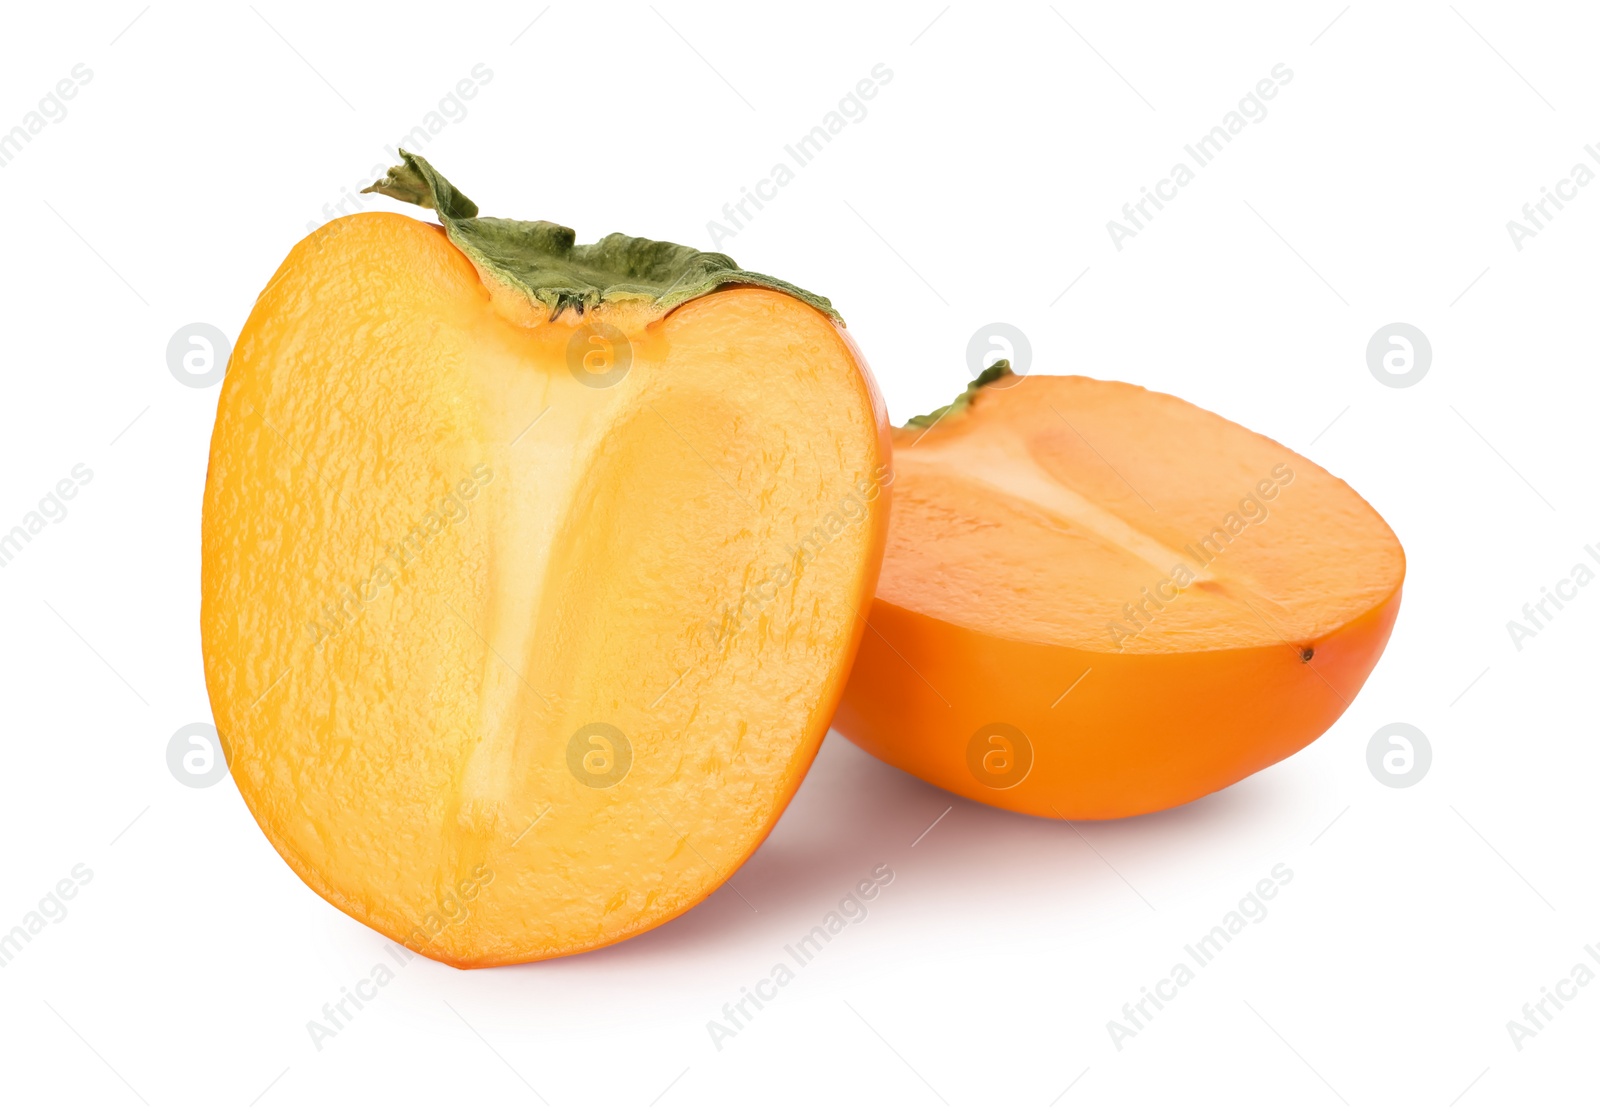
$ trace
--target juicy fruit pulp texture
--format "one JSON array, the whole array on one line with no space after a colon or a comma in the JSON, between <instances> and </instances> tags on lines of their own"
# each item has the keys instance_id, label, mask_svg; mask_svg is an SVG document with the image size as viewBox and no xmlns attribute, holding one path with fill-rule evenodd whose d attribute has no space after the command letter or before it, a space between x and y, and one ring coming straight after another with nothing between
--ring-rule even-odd
<instances>
[{"instance_id":1,"label":"juicy fruit pulp texture","mask_svg":"<svg viewBox=\"0 0 1600 1112\"><path fill-rule=\"evenodd\" d=\"M297 246L257 304L235 350L219 405L205 496L202 623L208 685L236 783L266 835L298 874L331 903L415 950L462 967L567 955L628 937L683 912L721 884L766 835L809 765L838 701L872 592L887 525L887 420L857 351L827 315L778 291L745 287L717 290L663 314L637 299L515 324L497 312L477 270L436 225L376 213L339 220ZM578 330L600 324L626 336L629 363L620 380L602 390L578 378L611 343Z\"/></svg>"},{"instance_id":2,"label":"juicy fruit pulp texture","mask_svg":"<svg viewBox=\"0 0 1600 1112\"><path fill-rule=\"evenodd\" d=\"M1022 812L1069 818L1115 818L1174 806L1217 790L1294 752L1320 735L1352 700L1382 651L1398 608L1405 561L1398 541L1377 513L1343 482L1279 444L1171 396L1085 377L999 377L931 424L895 432L896 491L889 542L870 625L837 720L842 733L881 758L957 793Z\"/></svg>"}]
</instances>

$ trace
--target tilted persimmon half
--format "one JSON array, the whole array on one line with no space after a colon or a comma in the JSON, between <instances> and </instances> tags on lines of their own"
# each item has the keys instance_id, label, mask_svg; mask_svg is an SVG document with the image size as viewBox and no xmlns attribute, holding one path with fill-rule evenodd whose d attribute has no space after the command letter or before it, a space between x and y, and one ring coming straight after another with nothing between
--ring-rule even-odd
<instances>
[{"instance_id":1,"label":"tilted persimmon half","mask_svg":"<svg viewBox=\"0 0 1600 1112\"><path fill-rule=\"evenodd\" d=\"M835 724L869 753L950 791L1004 808L1045 817L1104 819L1158 811L1214 792L1298 751L1323 733L1353 700L1385 647L1399 607L1405 556L1392 530L1351 488L1299 454L1171 395L1084 377L1014 376L1003 362L985 372L956 403L894 432L895 487L890 536L869 626Z\"/></svg>"},{"instance_id":2,"label":"tilted persimmon half","mask_svg":"<svg viewBox=\"0 0 1600 1112\"><path fill-rule=\"evenodd\" d=\"M619 235L583 247L560 225L489 219L422 160L409 155L374 189L436 210L443 226L383 212L342 218L297 244L257 302L232 355L219 403L204 499L201 617L207 686L235 782L270 843L311 888L343 911L418 952L463 968L571 955L621 940L675 917L717 889L768 834L809 766L840 698L872 595L887 530L888 419L863 360L826 301L713 254Z\"/></svg>"}]
</instances>

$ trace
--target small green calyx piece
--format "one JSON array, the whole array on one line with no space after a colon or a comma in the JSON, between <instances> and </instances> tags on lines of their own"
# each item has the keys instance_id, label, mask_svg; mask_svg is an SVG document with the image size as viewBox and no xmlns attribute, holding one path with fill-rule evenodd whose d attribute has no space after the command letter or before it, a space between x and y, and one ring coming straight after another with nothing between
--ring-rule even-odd
<instances>
[{"instance_id":1,"label":"small green calyx piece","mask_svg":"<svg viewBox=\"0 0 1600 1112\"><path fill-rule=\"evenodd\" d=\"M904 427L928 428L947 416L952 416L966 409L983 388L999 380L1014 376L1008 359L1000 359L984 370L970 382L966 390L947 405L938 408L926 414L910 418Z\"/></svg>"},{"instance_id":2,"label":"small green calyx piece","mask_svg":"<svg viewBox=\"0 0 1600 1112\"><path fill-rule=\"evenodd\" d=\"M608 301L649 301L667 310L726 286L757 286L788 294L844 324L829 300L776 278L740 269L731 257L667 242L613 233L592 244L577 244L574 230L548 221L525 221L478 216L478 207L422 158L401 149L402 164L392 167L384 178L363 189L436 211L450 241L483 272L545 306L552 321L569 307L580 314Z\"/></svg>"}]
</instances>

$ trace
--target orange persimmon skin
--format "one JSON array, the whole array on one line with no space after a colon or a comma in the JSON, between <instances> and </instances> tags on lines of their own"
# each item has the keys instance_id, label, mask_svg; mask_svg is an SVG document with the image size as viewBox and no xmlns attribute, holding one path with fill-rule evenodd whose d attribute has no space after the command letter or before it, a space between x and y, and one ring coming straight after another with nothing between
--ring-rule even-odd
<instances>
[{"instance_id":1,"label":"orange persimmon skin","mask_svg":"<svg viewBox=\"0 0 1600 1112\"><path fill-rule=\"evenodd\" d=\"M1316 739L1348 708L1385 648L1399 610L1404 553L1383 519L1344 483L1289 449L1179 399L1119 383L1037 376L998 379L928 427L896 430L896 496L879 592L834 727L868 753L947 790L1004 809L1055 819L1108 819L1149 813L1191 802L1286 758ZM1215 556L1195 549L1195 539L1225 520L1238 529ZM1196 576L1192 582L1157 578L1180 562ZM1242 492L1260 520L1234 521Z\"/></svg>"},{"instance_id":2,"label":"orange persimmon skin","mask_svg":"<svg viewBox=\"0 0 1600 1112\"><path fill-rule=\"evenodd\" d=\"M1321 735L1355 697L1386 645L1401 603L1398 589L1383 605L1315 643L1313 659L1303 661L1301 648L1283 645L1200 653L1135 656L1003 640L877 600L834 726L872 755L956 794L1015 811L1050 818L1109 819L1162 811L1221 789L1295 753ZM977 781L969 765L969 745L975 732L998 720L1018 727L1032 742L1032 767L1020 784L1003 790ZM1085 682L1060 697L1081 676Z\"/></svg>"}]
</instances>

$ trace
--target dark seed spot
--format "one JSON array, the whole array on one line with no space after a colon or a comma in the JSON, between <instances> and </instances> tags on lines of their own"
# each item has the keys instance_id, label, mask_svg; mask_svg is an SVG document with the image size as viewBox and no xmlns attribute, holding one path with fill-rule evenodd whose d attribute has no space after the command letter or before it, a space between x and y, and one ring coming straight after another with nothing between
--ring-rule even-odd
<instances>
[{"instance_id":1,"label":"dark seed spot","mask_svg":"<svg viewBox=\"0 0 1600 1112\"><path fill-rule=\"evenodd\" d=\"M1314 655L1314 648L1310 647L1302 648L1300 655L1302 662L1308 662L1312 660Z\"/></svg>"}]
</instances>

